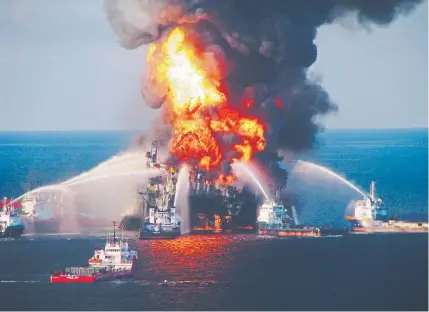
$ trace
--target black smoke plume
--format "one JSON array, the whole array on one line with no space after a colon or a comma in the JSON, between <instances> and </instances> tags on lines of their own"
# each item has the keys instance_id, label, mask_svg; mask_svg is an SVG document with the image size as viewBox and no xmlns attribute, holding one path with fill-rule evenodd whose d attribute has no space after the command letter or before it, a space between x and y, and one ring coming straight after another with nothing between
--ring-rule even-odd
<instances>
[{"instance_id":1,"label":"black smoke plume","mask_svg":"<svg viewBox=\"0 0 429 312\"><path fill-rule=\"evenodd\" d=\"M321 25L333 23L339 18L346 16L355 19L365 28L372 25L387 25L400 16L411 12L423 0L151 0L105 0L105 8L110 25L119 38L122 46L128 49L134 49L142 45L164 40L170 31L179 25L185 30L185 35L196 37L204 51L222 71L222 83L227 86L229 98L232 105L239 103L242 98L255 100L251 113L257 115L269 126L266 149L255 157L268 170L277 182L284 183L286 178L286 172L279 168L276 161L282 160L276 151L283 150L301 151L312 147L319 128L316 118L336 110L336 106L321 85L307 78L307 68L317 60L317 48L314 43L317 30ZM148 76L142 76L142 94L147 104L154 108L162 107L164 93L154 92L157 88L151 84ZM168 131L153 134L168 142Z\"/></svg>"}]
</instances>

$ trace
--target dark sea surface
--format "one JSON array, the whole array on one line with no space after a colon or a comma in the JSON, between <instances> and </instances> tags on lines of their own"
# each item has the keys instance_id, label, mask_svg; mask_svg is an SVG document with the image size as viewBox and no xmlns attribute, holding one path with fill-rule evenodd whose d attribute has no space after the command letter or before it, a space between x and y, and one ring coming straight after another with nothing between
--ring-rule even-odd
<instances>
[{"instance_id":1,"label":"dark sea surface","mask_svg":"<svg viewBox=\"0 0 429 312\"><path fill-rule=\"evenodd\" d=\"M105 237L83 236L48 236L26 237L16 241L0 241L0 289L1 309L8 310L233 310L324 310L427 310L428 289L427 284L428 264L427 247L428 240L425 234L355 235L347 237L308 238L298 239L261 238L253 235L209 236L184 236L176 240L166 241L147 241L136 243L140 255L136 280L100 283L92 285L73 284L65 285L49 284L49 272L67 265L85 265L93 250L104 245Z\"/></svg>"},{"instance_id":2,"label":"dark sea surface","mask_svg":"<svg viewBox=\"0 0 429 312\"><path fill-rule=\"evenodd\" d=\"M275 238L252 235L237 235L185 236L173 241L130 241L139 251L138 273L135 280L101 283L94 285L50 285L49 280L50 273L63 267L85 265L93 250L104 246L105 235L62 234L58 235L28 235L18 239L0 239L0 310L7 310L267 310L428 310L428 234L371 234L318 238ZM335 170L366 189L371 180L377 180L379 194L394 212L410 218L427 218L428 202L428 142L427 129L422 130L330 131L320 136L318 149L306 158ZM107 132L91 133L0 133L0 196L15 197L21 195L30 180L33 187L65 180L94 166L127 147L132 139L132 134Z\"/></svg>"}]
</instances>

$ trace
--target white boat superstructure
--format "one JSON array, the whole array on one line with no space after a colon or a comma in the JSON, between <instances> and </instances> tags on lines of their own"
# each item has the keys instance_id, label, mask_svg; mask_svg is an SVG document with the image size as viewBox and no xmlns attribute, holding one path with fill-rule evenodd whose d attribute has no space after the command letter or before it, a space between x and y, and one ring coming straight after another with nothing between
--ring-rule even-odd
<instances>
[{"instance_id":1,"label":"white boat superstructure","mask_svg":"<svg viewBox=\"0 0 429 312\"><path fill-rule=\"evenodd\" d=\"M91 267L106 268L110 271L132 270L134 261L138 259L137 251L130 249L128 243L121 239L116 238L115 231L112 237L108 237L106 244L104 249L94 251L94 256L89 259L89 266Z\"/></svg>"},{"instance_id":2,"label":"white boat superstructure","mask_svg":"<svg viewBox=\"0 0 429 312\"><path fill-rule=\"evenodd\" d=\"M158 163L158 141L152 141L151 151L147 153L147 166L159 168L165 171L167 174L165 178L160 176L149 180L146 186L146 190L138 193L142 196L143 225L140 231L139 238L142 239L167 237L172 238L180 235L180 223L176 218L175 198L176 192L176 186L177 180L175 168L166 166Z\"/></svg>"},{"instance_id":3,"label":"white boat superstructure","mask_svg":"<svg viewBox=\"0 0 429 312\"><path fill-rule=\"evenodd\" d=\"M6 196L3 200L2 210L0 208L0 236L8 236L17 237L21 236L25 228L24 224L18 211L12 206L7 206L7 200Z\"/></svg>"},{"instance_id":4,"label":"white boat superstructure","mask_svg":"<svg viewBox=\"0 0 429 312\"><path fill-rule=\"evenodd\" d=\"M93 283L97 281L103 281L132 277L135 271L134 268L135 261L137 260L137 251L130 249L128 243L123 240L123 238L117 240L115 230L116 223L114 220L113 225L114 225L113 236L108 236L104 249L94 251L94 256L89 259L89 267L67 267L63 270L52 274L50 279L52 283Z\"/></svg>"},{"instance_id":5,"label":"white boat superstructure","mask_svg":"<svg viewBox=\"0 0 429 312\"><path fill-rule=\"evenodd\" d=\"M381 199L377 197L375 187L375 181L372 181L370 185L370 191L368 195L363 199L355 201L354 212L353 216L348 216L347 219L351 222L353 226L362 227L373 227L382 226L387 219L387 209L384 205Z\"/></svg>"},{"instance_id":6,"label":"white boat superstructure","mask_svg":"<svg viewBox=\"0 0 429 312\"><path fill-rule=\"evenodd\" d=\"M40 220L42 221L51 219L55 218L55 208L52 201L57 199L55 198L51 198L47 197L47 198L42 197L38 194L29 194L23 198L21 203L23 208L23 212L30 217L36 220Z\"/></svg>"},{"instance_id":7,"label":"white boat superstructure","mask_svg":"<svg viewBox=\"0 0 429 312\"><path fill-rule=\"evenodd\" d=\"M259 229L277 229L290 227L294 224L292 218L288 215L287 210L283 204L278 200L272 201L274 200L265 200L263 204L260 208L259 213L257 220Z\"/></svg>"},{"instance_id":8,"label":"white boat superstructure","mask_svg":"<svg viewBox=\"0 0 429 312\"><path fill-rule=\"evenodd\" d=\"M36 233L41 232L51 232L55 233L59 231L60 221L60 215L62 215L63 205L63 197L56 198L57 196L51 194L44 196L38 193L31 193L25 196L21 202L23 214Z\"/></svg>"},{"instance_id":9,"label":"white boat superstructure","mask_svg":"<svg viewBox=\"0 0 429 312\"><path fill-rule=\"evenodd\" d=\"M40 198L38 194L29 194L25 196L24 197L21 202L23 215L24 214L27 215L27 216L32 217L35 212L35 207Z\"/></svg>"}]
</instances>

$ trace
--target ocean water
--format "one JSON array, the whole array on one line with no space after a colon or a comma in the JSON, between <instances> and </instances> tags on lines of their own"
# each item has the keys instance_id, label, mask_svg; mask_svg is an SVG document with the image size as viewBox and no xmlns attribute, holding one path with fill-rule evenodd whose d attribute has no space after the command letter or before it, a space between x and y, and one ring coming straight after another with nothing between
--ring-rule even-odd
<instances>
[{"instance_id":1,"label":"ocean water","mask_svg":"<svg viewBox=\"0 0 429 312\"><path fill-rule=\"evenodd\" d=\"M369 192L369 185L372 180L376 180L378 192L392 212L400 215L413 217L422 216L427 220L428 204L428 134L427 129L417 129L401 130L340 130L327 132L319 137L319 147L309 158L336 171Z\"/></svg>"},{"instance_id":2,"label":"ocean water","mask_svg":"<svg viewBox=\"0 0 429 312\"><path fill-rule=\"evenodd\" d=\"M132 244L138 249L140 256L135 280L105 282L92 285L68 284L70 285L49 284L50 272L68 265L86 265L88 259L93 253L93 249L102 247L105 242L104 237L84 236L48 236L28 237L14 241L0 241L0 297L2 310L210 310L409 310L427 310L428 291L427 282L428 271L427 234L394 235L355 235L347 237L307 238L302 239L274 238L261 238L253 235L209 236L183 236L176 240L166 241L145 241Z\"/></svg>"},{"instance_id":3,"label":"ocean water","mask_svg":"<svg viewBox=\"0 0 429 312\"><path fill-rule=\"evenodd\" d=\"M63 234L59 235L29 235L17 240L0 239L0 310L255 310L428 310L428 234L387 234L316 238L263 238L256 235L231 235L185 236L173 241L130 242L140 251L136 280L103 283L92 285L49 285L49 273L67 266L85 265L93 250L104 245L104 236ZM333 169L366 189L371 180L376 180L379 193L394 212L410 218L427 218L428 202L428 138L426 130L330 131L320 136L319 145L314 152L303 157ZM108 132L90 133L63 132L59 133L0 133L0 196L16 197L22 194L30 182L32 187L65 180L94 166L127 147L133 134Z\"/></svg>"}]
</instances>

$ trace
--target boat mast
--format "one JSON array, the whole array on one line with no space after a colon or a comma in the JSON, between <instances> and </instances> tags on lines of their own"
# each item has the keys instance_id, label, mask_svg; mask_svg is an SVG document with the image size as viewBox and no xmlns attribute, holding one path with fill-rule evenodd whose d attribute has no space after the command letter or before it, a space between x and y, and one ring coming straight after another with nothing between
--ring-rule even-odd
<instances>
[{"instance_id":1,"label":"boat mast","mask_svg":"<svg viewBox=\"0 0 429 312\"><path fill-rule=\"evenodd\" d=\"M138 194L139 194L141 198L141 202L140 200L139 204L141 207L141 214L142 214L140 227L141 227L142 230L144 227L145 217L146 201L144 197L147 193L142 191L139 191Z\"/></svg>"},{"instance_id":2,"label":"boat mast","mask_svg":"<svg viewBox=\"0 0 429 312\"><path fill-rule=\"evenodd\" d=\"M148 167L151 167L156 164L158 160L157 157L158 145L158 141L152 141L151 148L150 152L147 152L148 163Z\"/></svg>"},{"instance_id":3,"label":"boat mast","mask_svg":"<svg viewBox=\"0 0 429 312\"><path fill-rule=\"evenodd\" d=\"M280 202L280 194L282 187L280 184L277 188L277 189L275 193L275 200L278 205Z\"/></svg>"},{"instance_id":4,"label":"boat mast","mask_svg":"<svg viewBox=\"0 0 429 312\"><path fill-rule=\"evenodd\" d=\"M116 231L115 233L116 223L118 222L114 221L112 222L113 224L113 242L116 243Z\"/></svg>"},{"instance_id":5,"label":"boat mast","mask_svg":"<svg viewBox=\"0 0 429 312\"><path fill-rule=\"evenodd\" d=\"M157 157L158 147L158 142L156 139L154 142L153 140L151 147L152 159L154 163L157 163L158 159Z\"/></svg>"},{"instance_id":6,"label":"boat mast","mask_svg":"<svg viewBox=\"0 0 429 312\"><path fill-rule=\"evenodd\" d=\"M370 188L370 197L373 202L375 202L376 198L375 182L376 181L371 181Z\"/></svg>"}]
</instances>

